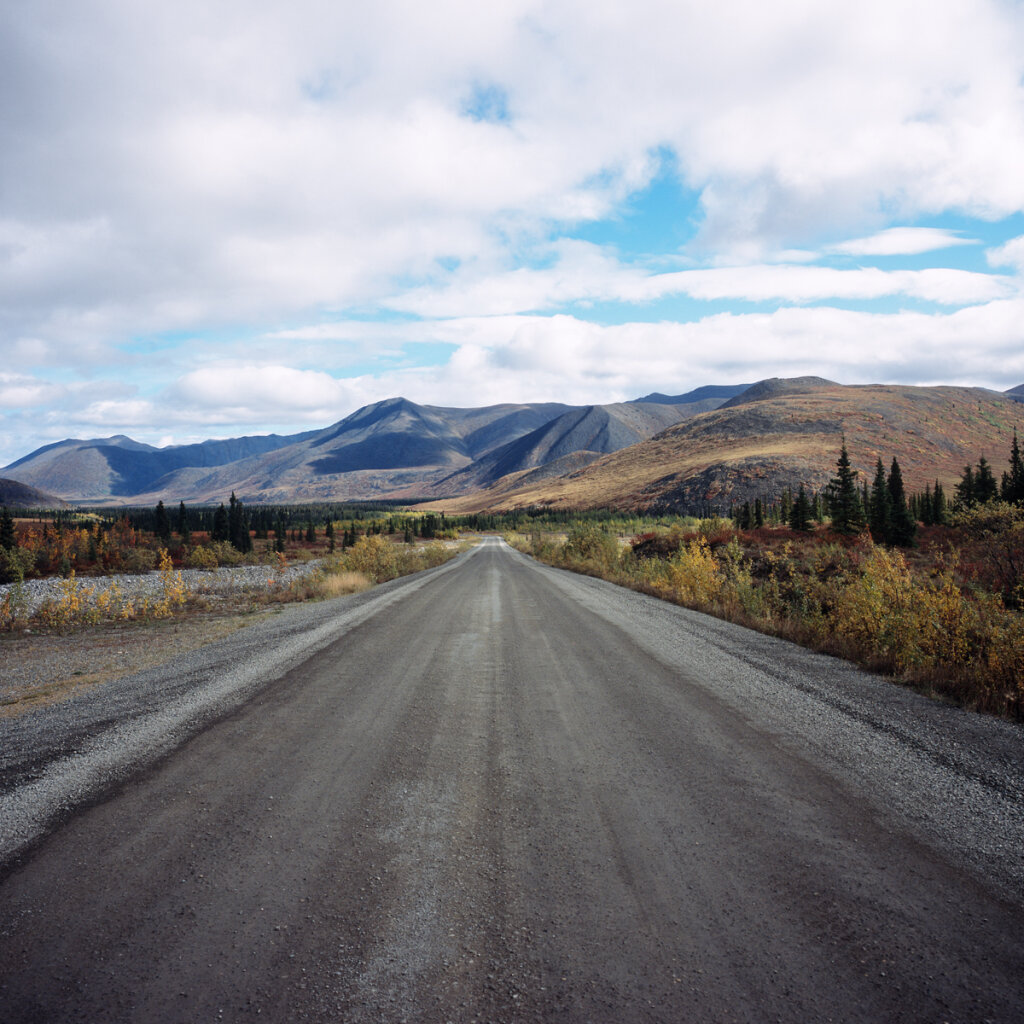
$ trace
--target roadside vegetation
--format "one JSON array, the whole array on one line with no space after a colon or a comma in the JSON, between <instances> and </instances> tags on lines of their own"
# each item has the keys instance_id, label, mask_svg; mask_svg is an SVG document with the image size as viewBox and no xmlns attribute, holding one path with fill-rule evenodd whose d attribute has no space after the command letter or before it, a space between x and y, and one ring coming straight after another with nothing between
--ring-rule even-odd
<instances>
[{"instance_id":1,"label":"roadside vegetation","mask_svg":"<svg viewBox=\"0 0 1024 1024\"><path fill-rule=\"evenodd\" d=\"M109 513L36 512L14 519L6 508L0 510L0 583L10 584L0 596L0 630L29 629L63 630L106 623L160 619L219 610L233 614L274 604L326 598L359 591L388 580L441 564L461 551L457 532L436 515L414 516L381 505L283 506L256 509L252 515L233 494L228 507L187 509L181 504L172 520L161 502L153 509L132 509ZM210 571L261 565L269 568L258 585L243 585L217 603L200 573L183 574L185 569ZM29 579L55 579L54 593L37 607L30 607L25 585ZM157 572L160 584L141 595L122 576Z\"/></svg>"},{"instance_id":2,"label":"roadside vegetation","mask_svg":"<svg viewBox=\"0 0 1024 1024\"><path fill-rule=\"evenodd\" d=\"M737 511L733 518L675 519L634 534L618 529L615 520L580 519L559 529L524 523L506 535L517 548L551 564L609 580L854 662L966 707L1024 719L1024 491L1024 475L1015 438L1011 469L1000 487L988 483L979 498L976 469L968 466L950 508L942 505L940 519L920 517L924 496L904 497L897 466L895 490L880 463L872 487L860 487L842 449L829 493L819 500L816 514L804 493L778 503L789 508L790 522L783 521L778 507Z\"/></svg>"}]
</instances>

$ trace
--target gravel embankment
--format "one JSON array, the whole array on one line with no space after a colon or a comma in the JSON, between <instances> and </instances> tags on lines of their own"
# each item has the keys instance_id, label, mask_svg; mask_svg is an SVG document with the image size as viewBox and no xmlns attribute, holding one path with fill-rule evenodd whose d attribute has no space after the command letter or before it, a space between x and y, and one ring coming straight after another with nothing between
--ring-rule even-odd
<instances>
[{"instance_id":1,"label":"gravel embankment","mask_svg":"<svg viewBox=\"0 0 1024 1024\"><path fill-rule=\"evenodd\" d=\"M248 565L205 570L188 569L176 570L188 592L205 595L227 595L266 588L271 582L284 587L316 570L321 561L315 560L288 566L283 570L274 565ZM89 576L75 577L80 593L91 591L91 601L116 585L125 601L153 600L161 596L163 581L158 570L143 574L123 574L93 577ZM38 580L34 579L21 583L21 608L27 616L35 615L45 602L59 600L67 581L58 577ZM0 602L7 593L16 593L17 584L5 584L0 587Z\"/></svg>"}]
</instances>

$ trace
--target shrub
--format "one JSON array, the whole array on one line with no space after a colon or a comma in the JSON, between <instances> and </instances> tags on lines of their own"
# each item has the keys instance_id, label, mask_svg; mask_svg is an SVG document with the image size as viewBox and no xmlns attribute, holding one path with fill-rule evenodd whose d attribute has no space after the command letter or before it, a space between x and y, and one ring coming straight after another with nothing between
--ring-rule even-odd
<instances>
[{"instance_id":1,"label":"shrub","mask_svg":"<svg viewBox=\"0 0 1024 1024\"><path fill-rule=\"evenodd\" d=\"M368 535L360 538L352 549L348 550L346 558L351 569L365 575L378 583L395 578L398 574L398 558L395 546L380 535Z\"/></svg>"},{"instance_id":2,"label":"shrub","mask_svg":"<svg viewBox=\"0 0 1024 1024\"><path fill-rule=\"evenodd\" d=\"M724 582L717 562L706 539L702 536L683 547L670 561L667 574L669 584L680 603L699 607L707 607L719 596Z\"/></svg>"},{"instance_id":3,"label":"shrub","mask_svg":"<svg viewBox=\"0 0 1024 1024\"><path fill-rule=\"evenodd\" d=\"M592 523L583 523L574 526L562 548L563 557L567 563L573 563L581 567L610 568L619 561L619 547L617 539L605 530Z\"/></svg>"},{"instance_id":4,"label":"shrub","mask_svg":"<svg viewBox=\"0 0 1024 1024\"><path fill-rule=\"evenodd\" d=\"M218 567L217 554L207 545L201 545L190 550L184 560L186 567L199 570L213 570Z\"/></svg>"}]
</instances>

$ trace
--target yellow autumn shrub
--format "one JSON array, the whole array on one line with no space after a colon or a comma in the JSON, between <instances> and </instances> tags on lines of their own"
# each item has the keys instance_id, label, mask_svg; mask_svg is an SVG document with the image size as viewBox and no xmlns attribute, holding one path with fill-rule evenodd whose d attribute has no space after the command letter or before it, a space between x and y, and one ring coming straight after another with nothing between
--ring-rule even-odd
<instances>
[{"instance_id":1,"label":"yellow autumn shrub","mask_svg":"<svg viewBox=\"0 0 1024 1024\"><path fill-rule=\"evenodd\" d=\"M723 578L718 564L706 539L702 536L693 540L670 559L667 568L667 579L678 600L685 604L698 607L708 606L719 596L723 583Z\"/></svg>"}]
</instances>

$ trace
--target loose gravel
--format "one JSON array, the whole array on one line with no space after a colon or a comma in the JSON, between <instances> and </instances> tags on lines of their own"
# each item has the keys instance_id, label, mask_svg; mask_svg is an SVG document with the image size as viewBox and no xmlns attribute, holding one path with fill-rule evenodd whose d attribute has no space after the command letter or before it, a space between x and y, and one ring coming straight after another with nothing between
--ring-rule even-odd
<instances>
[{"instance_id":1,"label":"loose gravel","mask_svg":"<svg viewBox=\"0 0 1024 1024\"><path fill-rule=\"evenodd\" d=\"M275 565L247 565L205 570L185 569L176 571L189 594L216 596L231 595L264 589L272 583L284 587L313 573L320 564L320 559L291 565L283 569ZM108 576L89 576L75 577L80 591L91 590L90 602L116 586L125 601L155 600L161 596L163 585L162 575L156 570L145 574L119 574ZM5 584L0 587L0 602L8 595L20 594L17 599L21 610L28 616L36 615L45 602L59 600L68 581L58 577L43 579L30 579L21 584Z\"/></svg>"}]
</instances>

